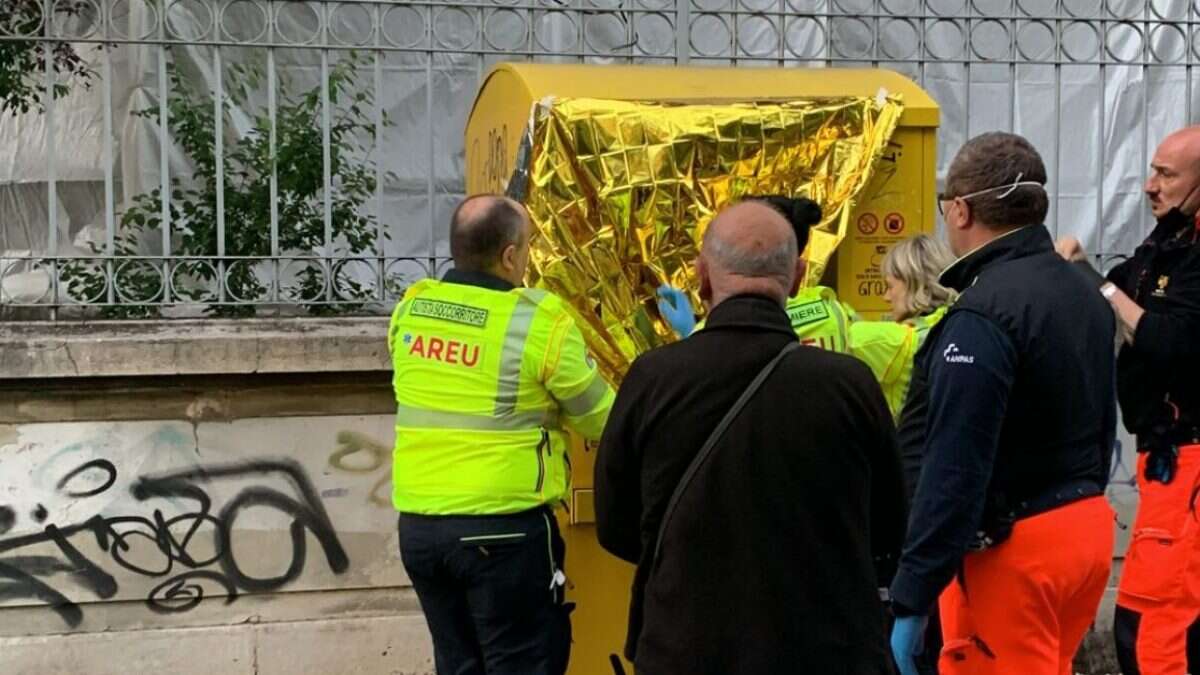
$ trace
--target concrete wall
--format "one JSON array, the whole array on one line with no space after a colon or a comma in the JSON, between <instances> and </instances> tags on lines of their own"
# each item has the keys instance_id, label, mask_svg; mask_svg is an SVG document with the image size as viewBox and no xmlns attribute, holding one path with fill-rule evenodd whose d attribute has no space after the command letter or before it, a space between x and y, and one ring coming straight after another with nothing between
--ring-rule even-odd
<instances>
[{"instance_id":1,"label":"concrete wall","mask_svg":"<svg viewBox=\"0 0 1200 675\"><path fill-rule=\"evenodd\" d=\"M19 674L160 672L164 673L413 674L434 672L426 627L398 557L394 514L388 501L393 404L382 320L304 320L272 321L6 325L0 335L0 672ZM1116 672L1109 633L1119 554L1111 587L1077 670L1093 675ZM1132 442L1124 436L1121 461L1114 469L1110 498L1123 525L1131 524L1135 505ZM1125 550L1129 530L1117 524L1118 553ZM624 597L624 587L607 591Z\"/></svg>"},{"instance_id":2,"label":"concrete wall","mask_svg":"<svg viewBox=\"0 0 1200 675\"><path fill-rule=\"evenodd\" d=\"M393 407L384 339L385 321L336 321L25 326L0 339L0 668L4 673L354 673L433 673L427 629L398 557L389 478Z\"/></svg>"}]
</instances>

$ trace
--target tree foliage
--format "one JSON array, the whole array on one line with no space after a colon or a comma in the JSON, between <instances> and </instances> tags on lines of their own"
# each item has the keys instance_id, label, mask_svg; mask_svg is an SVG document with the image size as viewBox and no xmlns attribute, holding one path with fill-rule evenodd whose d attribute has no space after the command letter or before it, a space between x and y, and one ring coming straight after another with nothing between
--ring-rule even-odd
<instances>
[{"instance_id":1,"label":"tree foliage","mask_svg":"<svg viewBox=\"0 0 1200 675\"><path fill-rule=\"evenodd\" d=\"M355 87L355 71L364 61L354 53L331 69L327 83L331 114L330 147L332 251L326 247L322 88L318 87L294 97L282 92L276 108L276 142L273 154L270 145L270 118L265 110L256 116L248 133L231 139L231 106L248 111L247 99L261 84L261 69L245 64L234 65L225 76L226 99L222 103L226 129L223 159L217 166L215 109L211 91L197 91L173 64L169 69L168 125L171 140L181 148L194 170L190 177L172 176L168 225L171 235L171 256L180 260L169 276L172 299L204 304L206 313L225 317L254 315L257 301L269 300L280 269L273 269L271 176L277 179L278 254L281 258L315 256L335 261L370 256L378 241L377 216L363 207L377 191L375 163L366 159L375 141L372 94ZM324 267L319 260L293 260L296 285L279 291L312 314L320 315L357 310L373 296L374 285L364 286L336 262ZM113 281L122 291L104 312L107 317L156 317L165 279L155 265L144 263L126 266ZM114 246L117 258L137 257L144 241L162 241L162 198L160 187L137 195L122 214ZM98 266L79 263L67 268L68 289L75 298L94 298L105 295L105 273ZM218 258L218 175L223 176L224 258ZM133 113L156 123L160 120L157 107ZM217 293L223 264L225 301L219 303Z\"/></svg>"},{"instance_id":2,"label":"tree foliage","mask_svg":"<svg viewBox=\"0 0 1200 675\"><path fill-rule=\"evenodd\" d=\"M65 40L18 40L0 40L0 112L10 111L20 113L43 110L45 102L45 77L48 58L55 76L52 89L55 99L65 96L74 82L88 87L95 73L77 52L73 43ZM45 0L0 0L0 34L16 37L42 37L46 35ZM56 0L52 5L50 25L59 26L83 15L92 6L85 0Z\"/></svg>"}]
</instances>

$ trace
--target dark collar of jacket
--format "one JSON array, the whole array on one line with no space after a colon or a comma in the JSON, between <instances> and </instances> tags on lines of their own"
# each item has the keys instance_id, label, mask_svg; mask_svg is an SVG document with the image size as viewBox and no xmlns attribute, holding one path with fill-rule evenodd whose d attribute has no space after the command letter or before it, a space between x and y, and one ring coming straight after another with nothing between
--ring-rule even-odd
<instances>
[{"instance_id":1,"label":"dark collar of jacket","mask_svg":"<svg viewBox=\"0 0 1200 675\"><path fill-rule=\"evenodd\" d=\"M704 331L732 328L748 328L771 331L777 331L794 337L795 333L785 310L779 303L763 295L751 294L743 294L730 297L715 307L706 321Z\"/></svg>"},{"instance_id":2,"label":"dark collar of jacket","mask_svg":"<svg viewBox=\"0 0 1200 675\"><path fill-rule=\"evenodd\" d=\"M1042 224L1025 226L1004 234L960 258L940 275L940 283L961 293L972 285L980 274L988 268L1001 263L1047 252L1053 252L1053 242L1047 229Z\"/></svg>"},{"instance_id":3,"label":"dark collar of jacket","mask_svg":"<svg viewBox=\"0 0 1200 675\"><path fill-rule=\"evenodd\" d=\"M1181 227L1173 226L1171 222L1159 220L1150 234L1143 243L1143 246L1147 246L1164 251L1171 251L1190 248L1197 244L1197 236L1200 224L1188 225Z\"/></svg>"},{"instance_id":4,"label":"dark collar of jacket","mask_svg":"<svg viewBox=\"0 0 1200 675\"><path fill-rule=\"evenodd\" d=\"M513 284L490 273L455 269L451 269L446 272L442 280L446 282L451 283L481 287L487 289L505 292L516 288Z\"/></svg>"}]
</instances>

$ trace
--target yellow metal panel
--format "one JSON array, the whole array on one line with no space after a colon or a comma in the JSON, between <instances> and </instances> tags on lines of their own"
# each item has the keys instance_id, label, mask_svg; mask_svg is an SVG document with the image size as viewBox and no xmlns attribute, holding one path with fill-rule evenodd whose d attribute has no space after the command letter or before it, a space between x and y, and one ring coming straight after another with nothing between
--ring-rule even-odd
<instances>
[{"instance_id":1,"label":"yellow metal panel","mask_svg":"<svg viewBox=\"0 0 1200 675\"><path fill-rule=\"evenodd\" d=\"M889 309L883 297L886 286L880 267L882 259L895 243L918 234L933 232L936 149L934 143L934 129L901 127L896 132L873 177L852 214L850 230L837 255L836 288L839 298L854 307L864 319L885 319Z\"/></svg>"},{"instance_id":2,"label":"yellow metal panel","mask_svg":"<svg viewBox=\"0 0 1200 675\"><path fill-rule=\"evenodd\" d=\"M559 519L567 549L568 601L576 603L572 618L573 642L568 675L614 675L610 659L614 656L620 658L623 651L628 617L630 593L635 567L610 555L601 548L596 537L594 525L586 524L568 525ZM630 675L634 672L632 666L622 658L624 670Z\"/></svg>"},{"instance_id":3,"label":"yellow metal panel","mask_svg":"<svg viewBox=\"0 0 1200 675\"><path fill-rule=\"evenodd\" d=\"M485 79L466 129L466 192L502 192L512 171L520 141L534 103L546 96L705 103L783 100L803 98L875 95L881 87L904 96L905 110L890 149L854 211L850 236L844 241L828 274L840 297L868 318L881 318L887 308L882 298L883 282L878 265L886 251L899 240L934 229L937 104L909 79L887 70L732 68L499 64ZM570 515L560 516L567 548L568 599L578 605L573 615L574 639L569 675L611 675L610 657L622 653L634 567L604 552L595 537L593 481L595 451L576 440L570 451L575 476ZM626 673L634 672L626 662Z\"/></svg>"},{"instance_id":4,"label":"yellow metal panel","mask_svg":"<svg viewBox=\"0 0 1200 675\"><path fill-rule=\"evenodd\" d=\"M682 102L734 102L849 96L874 96L881 87L904 96L905 112L900 125L937 127L939 110L937 104L913 81L896 72L883 69L771 68L744 68L505 63L496 66L487 77L481 91L493 86L492 78L514 78L523 85L527 104L548 96ZM479 100L471 116L492 106L483 106ZM497 82L503 88L511 87L507 83Z\"/></svg>"},{"instance_id":5,"label":"yellow metal panel","mask_svg":"<svg viewBox=\"0 0 1200 675\"><path fill-rule=\"evenodd\" d=\"M478 96L466 129L466 186L468 194L491 193L502 193L510 176L521 136L529 119L534 101L525 83L514 70L501 67L493 71L487 78Z\"/></svg>"},{"instance_id":6,"label":"yellow metal panel","mask_svg":"<svg viewBox=\"0 0 1200 675\"><path fill-rule=\"evenodd\" d=\"M898 72L878 69L657 67L641 66L504 63L495 66L485 79L468 120L466 135L466 185L468 194L502 191L511 173L519 144L534 103L548 96L682 102L717 102L784 100L816 97L873 96L882 88L903 95L905 108L899 126L928 128L932 132L939 123L939 107L920 87Z\"/></svg>"}]
</instances>

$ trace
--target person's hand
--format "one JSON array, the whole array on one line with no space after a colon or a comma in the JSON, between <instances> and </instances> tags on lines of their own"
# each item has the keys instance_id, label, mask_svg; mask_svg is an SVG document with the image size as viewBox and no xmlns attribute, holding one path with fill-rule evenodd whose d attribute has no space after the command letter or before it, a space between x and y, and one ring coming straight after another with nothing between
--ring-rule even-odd
<instances>
[{"instance_id":1,"label":"person's hand","mask_svg":"<svg viewBox=\"0 0 1200 675\"><path fill-rule=\"evenodd\" d=\"M695 330L696 322L693 309L687 296L682 290L664 284L657 289L658 305L659 312L675 332L682 338L686 338Z\"/></svg>"},{"instance_id":2,"label":"person's hand","mask_svg":"<svg viewBox=\"0 0 1200 675\"><path fill-rule=\"evenodd\" d=\"M928 616L904 616L895 618L890 644L900 675L919 675L915 661L915 657L924 651L924 636L928 622Z\"/></svg>"},{"instance_id":3,"label":"person's hand","mask_svg":"<svg viewBox=\"0 0 1200 675\"><path fill-rule=\"evenodd\" d=\"M1152 450L1147 455L1144 472L1144 476L1147 481L1156 481L1166 485L1170 484L1176 475L1179 451L1177 446L1171 445Z\"/></svg>"},{"instance_id":4,"label":"person's hand","mask_svg":"<svg viewBox=\"0 0 1200 675\"><path fill-rule=\"evenodd\" d=\"M1087 259L1087 254L1081 243L1077 238L1071 236L1067 236L1059 239L1055 244L1055 249L1058 254L1066 260L1070 262L1075 262Z\"/></svg>"}]
</instances>

